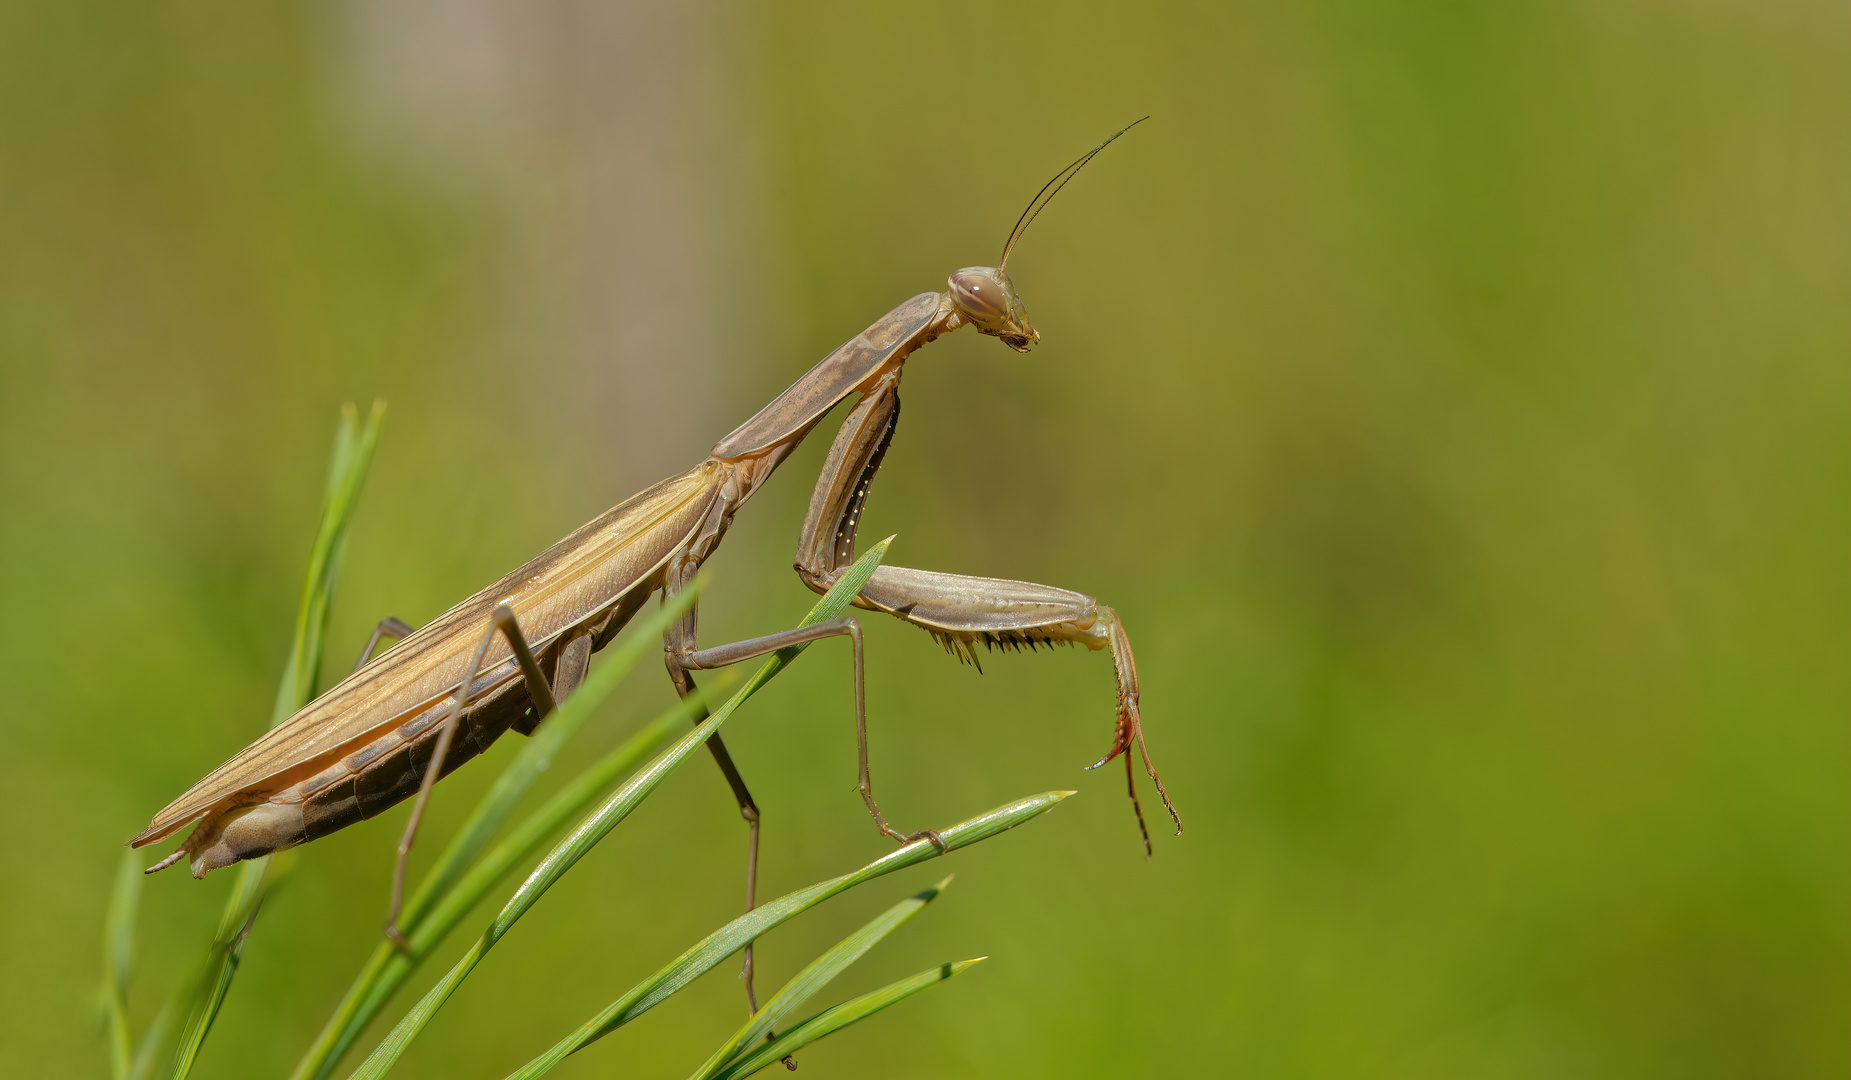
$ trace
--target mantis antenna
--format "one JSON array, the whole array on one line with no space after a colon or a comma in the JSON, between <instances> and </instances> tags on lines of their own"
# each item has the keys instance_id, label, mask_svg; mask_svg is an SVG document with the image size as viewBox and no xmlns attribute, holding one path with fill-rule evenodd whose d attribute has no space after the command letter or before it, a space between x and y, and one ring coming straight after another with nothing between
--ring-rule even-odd
<instances>
[{"instance_id":1,"label":"mantis antenna","mask_svg":"<svg viewBox=\"0 0 1851 1080\"><path fill-rule=\"evenodd\" d=\"M1148 115L1133 122L1107 138L1099 145L1056 174L1035 196L1019 218L1008 238L997 268L999 272L1004 269L1014 247L1028 227L1044 208L1075 174L1105 147L1144 120L1149 119Z\"/></svg>"}]
</instances>

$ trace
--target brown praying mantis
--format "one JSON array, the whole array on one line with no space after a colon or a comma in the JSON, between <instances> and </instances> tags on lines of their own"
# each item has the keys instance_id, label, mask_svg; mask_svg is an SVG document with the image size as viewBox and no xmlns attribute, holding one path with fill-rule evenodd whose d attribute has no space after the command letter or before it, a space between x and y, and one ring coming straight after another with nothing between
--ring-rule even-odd
<instances>
[{"instance_id":1,"label":"brown praying mantis","mask_svg":"<svg viewBox=\"0 0 1851 1080\"><path fill-rule=\"evenodd\" d=\"M245 748L159 812L130 845L152 844L194 824L181 846L147 872L189 860L193 876L319 838L416 796L397 854L385 933L407 949L397 926L410 850L434 783L511 729L528 734L581 682L593 654L611 641L654 592L672 597L686 587L723 538L735 514L836 404L861 394L835 438L809 504L793 563L800 579L815 592L826 592L854 560L855 541L868 493L896 430L903 363L919 347L967 324L1023 353L1040 340L1004 270L1017 241L1056 193L1126 127L1065 168L1037 193L1012 230L996 267L967 267L949 275L948 291L909 298L828 356L718 444L701 464L629 498L416 632L395 618L380 621L352 674ZM1117 680L1117 721L1111 748L1092 769L1123 756L1130 795L1147 856L1151 846L1136 792L1131 754L1134 744L1179 834L1182 826L1143 742L1135 659L1118 613L1085 594L1038 584L881 565L852 603L920 626L963 659L975 662L975 649L1065 643L1110 650ZM803 642L846 635L852 643L859 792L879 832L899 842L944 842L931 830L907 833L888 825L873 796L869 769L861 628L853 616L725 645L699 648L693 607L665 633L665 660L676 690L685 699L697 689L691 672L728 666ZM761 813L718 734L707 743L748 825L746 908L754 908ZM743 975L755 1010L749 946ZM371 654L386 636L399 643L375 659Z\"/></svg>"}]
</instances>

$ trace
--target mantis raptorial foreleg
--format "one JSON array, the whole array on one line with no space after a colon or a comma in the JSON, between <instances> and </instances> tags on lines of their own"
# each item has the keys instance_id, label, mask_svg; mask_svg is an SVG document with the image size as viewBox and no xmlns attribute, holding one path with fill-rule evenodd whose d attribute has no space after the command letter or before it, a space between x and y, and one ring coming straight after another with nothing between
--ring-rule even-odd
<instances>
[{"instance_id":1,"label":"mantis raptorial foreleg","mask_svg":"<svg viewBox=\"0 0 1851 1080\"><path fill-rule=\"evenodd\" d=\"M455 695L450 711L441 724L407 824L397 847L385 934L400 950L410 953L410 944L397 925L402 908L409 855L432 790L440 775L475 683L482 672L486 655L497 633L503 635L509 643L525 681L535 722L551 713L556 706L553 688L539 667L511 607L499 604L490 615L490 624ZM584 660L570 681L575 686L583 675L583 664L589 661L589 648L583 651ZM563 659L575 641L560 652Z\"/></svg>"},{"instance_id":2,"label":"mantis raptorial foreleg","mask_svg":"<svg viewBox=\"0 0 1851 1080\"><path fill-rule=\"evenodd\" d=\"M964 576L882 565L854 601L859 607L886 612L927 630L952 653L976 664L975 645L1018 649L1042 644L1075 643L1094 649L1111 648L1118 691L1117 724L1112 748L1093 768L1125 755L1129 791L1148 856L1151 844L1132 781L1129 751L1136 742L1150 777L1180 833L1181 823L1144 745L1139 715L1136 664L1117 612L1082 593L1028 582ZM825 593L854 559L855 539L871 485L898 426L900 370L896 369L873 384L840 429L813 494L794 562L796 570L810 588Z\"/></svg>"}]
</instances>

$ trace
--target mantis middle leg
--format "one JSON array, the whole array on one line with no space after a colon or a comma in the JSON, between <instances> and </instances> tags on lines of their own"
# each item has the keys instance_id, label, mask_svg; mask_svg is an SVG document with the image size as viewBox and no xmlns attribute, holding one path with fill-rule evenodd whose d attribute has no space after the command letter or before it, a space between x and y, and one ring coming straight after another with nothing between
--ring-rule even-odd
<instances>
[{"instance_id":1,"label":"mantis middle leg","mask_svg":"<svg viewBox=\"0 0 1851 1080\"><path fill-rule=\"evenodd\" d=\"M685 699L696 691L691 671L719 668L772 653L785 647L846 635L852 641L856 728L865 749L865 685L863 644L860 626L854 618L846 617L724 645L702 649L697 647L698 611L693 607L665 634L665 662L678 693ZM716 734L706 744L730 787L748 827L746 911L755 909L761 814L720 736ZM905 834L886 825L875 810L880 831L899 842L928 839L943 849L944 843L934 831ZM752 1013L758 1009L753 982L754 948L749 944L744 951L742 976ZM680 591L695 568L691 560L682 573L672 575L664 591L671 596ZM708 717L707 709L699 707L691 717L697 725Z\"/></svg>"},{"instance_id":2,"label":"mantis middle leg","mask_svg":"<svg viewBox=\"0 0 1851 1080\"><path fill-rule=\"evenodd\" d=\"M409 855L432 790L441 773L463 713L468 706L471 691L483 668L487 651L498 633L507 639L524 678L536 723L556 708L553 684L545 677L526 640L513 610L502 604L493 610L485 633L464 678L453 697L451 709L441 725L407 824L397 849L385 935L401 950L410 953L411 945L397 924L403 907L405 881ZM568 680L573 686L579 681L589 657L589 637L581 635L579 639L568 643L560 655L562 668L569 662L577 667Z\"/></svg>"}]
</instances>

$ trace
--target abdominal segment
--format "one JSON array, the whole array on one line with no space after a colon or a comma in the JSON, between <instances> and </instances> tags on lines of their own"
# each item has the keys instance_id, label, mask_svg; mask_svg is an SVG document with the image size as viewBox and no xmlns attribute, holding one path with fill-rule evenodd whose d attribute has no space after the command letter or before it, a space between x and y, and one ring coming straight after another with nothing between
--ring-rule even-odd
<instances>
[{"instance_id":1,"label":"abdominal segment","mask_svg":"<svg viewBox=\"0 0 1851 1080\"><path fill-rule=\"evenodd\" d=\"M209 816L186 842L193 876L202 878L207 871L313 840L375 815L416 794L434 751L439 731L453 704L446 698L326 766L321 771L258 802L231 807ZM439 773L442 777L485 750L527 713L530 703L524 684L518 680L465 710Z\"/></svg>"}]
</instances>

